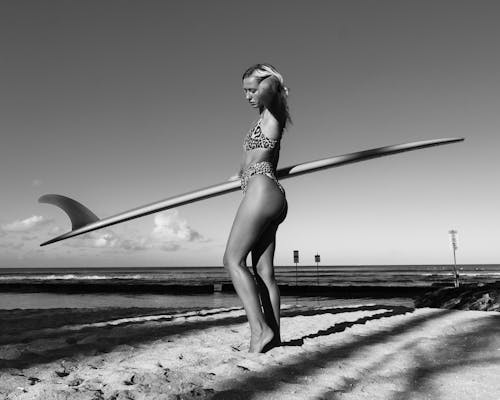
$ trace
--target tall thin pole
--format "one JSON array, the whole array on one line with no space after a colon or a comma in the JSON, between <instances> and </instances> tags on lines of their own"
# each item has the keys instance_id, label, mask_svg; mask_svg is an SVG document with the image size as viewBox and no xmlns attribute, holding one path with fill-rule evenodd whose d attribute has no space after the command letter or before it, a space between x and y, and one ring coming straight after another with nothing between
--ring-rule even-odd
<instances>
[{"instance_id":1,"label":"tall thin pole","mask_svg":"<svg viewBox=\"0 0 500 400\"><path fill-rule=\"evenodd\" d=\"M317 286L319 286L319 262L316 263L317 267Z\"/></svg>"},{"instance_id":2,"label":"tall thin pole","mask_svg":"<svg viewBox=\"0 0 500 400\"><path fill-rule=\"evenodd\" d=\"M317 286L319 286L319 269L320 255L317 253L315 256L315 260L317 268Z\"/></svg>"},{"instance_id":3,"label":"tall thin pole","mask_svg":"<svg viewBox=\"0 0 500 400\"><path fill-rule=\"evenodd\" d=\"M295 286L298 286L297 281L297 275L299 267L298 266L299 263L295 263Z\"/></svg>"},{"instance_id":4,"label":"tall thin pole","mask_svg":"<svg viewBox=\"0 0 500 400\"><path fill-rule=\"evenodd\" d=\"M457 269L456 256L456 251L458 247L456 235L458 234L457 230L450 230L449 232L451 239L451 243L453 251L454 263L454 284L455 288L459 288L459 274Z\"/></svg>"},{"instance_id":5,"label":"tall thin pole","mask_svg":"<svg viewBox=\"0 0 500 400\"><path fill-rule=\"evenodd\" d=\"M294 262L296 267L295 280L295 285L297 288L298 284L298 278L297 280L298 271L299 253L298 249L293 251Z\"/></svg>"},{"instance_id":6,"label":"tall thin pole","mask_svg":"<svg viewBox=\"0 0 500 400\"><path fill-rule=\"evenodd\" d=\"M459 276L457 268L456 257L456 249L454 246L453 250L454 260L454 266L455 282L455 287L458 288L459 286Z\"/></svg>"}]
</instances>

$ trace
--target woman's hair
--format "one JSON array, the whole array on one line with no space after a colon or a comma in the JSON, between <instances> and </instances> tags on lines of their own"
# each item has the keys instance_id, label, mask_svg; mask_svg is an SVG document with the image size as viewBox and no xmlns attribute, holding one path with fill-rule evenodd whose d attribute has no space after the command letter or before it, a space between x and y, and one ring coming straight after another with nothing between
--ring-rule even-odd
<instances>
[{"instance_id":1,"label":"woman's hair","mask_svg":"<svg viewBox=\"0 0 500 400\"><path fill-rule=\"evenodd\" d=\"M283 76L279 73L275 67L267 63L259 63L248 68L243 74L242 79L253 77L257 78L259 82L270 76L274 76L279 82L277 94L275 101L276 101L276 110L279 114L278 118L284 130L288 124L292 122L291 119L287 99L289 91L287 87L284 84Z\"/></svg>"}]
</instances>

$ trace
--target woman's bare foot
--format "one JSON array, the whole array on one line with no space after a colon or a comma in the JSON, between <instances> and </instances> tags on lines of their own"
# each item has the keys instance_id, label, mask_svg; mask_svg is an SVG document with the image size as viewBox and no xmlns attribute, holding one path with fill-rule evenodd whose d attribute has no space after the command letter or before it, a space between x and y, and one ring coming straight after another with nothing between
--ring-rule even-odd
<instances>
[{"instance_id":1,"label":"woman's bare foot","mask_svg":"<svg viewBox=\"0 0 500 400\"><path fill-rule=\"evenodd\" d=\"M254 333L252 332L251 336L249 352L252 353L261 353L269 350L269 344L273 343L274 334L273 330L269 326L265 325L262 330L258 333Z\"/></svg>"}]
</instances>

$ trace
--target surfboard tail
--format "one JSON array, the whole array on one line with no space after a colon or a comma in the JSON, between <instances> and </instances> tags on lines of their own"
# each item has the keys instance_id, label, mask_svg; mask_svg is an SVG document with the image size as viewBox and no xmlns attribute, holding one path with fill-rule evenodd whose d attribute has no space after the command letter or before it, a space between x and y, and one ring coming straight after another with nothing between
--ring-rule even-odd
<instances>
[{"instance_id":1,"label":"surfboard tail","mask_svg":"<svg viewBox=\"0 0 500 400\"><path fill-rule=\"evenodd\" d=\"M71 231L65 233L41 244L43 246L63 240L72 237L143 216L173 208L185 204L238 190L240 186L239 181L230 181L215 185L169 198L130 210L108 217L100 219L90 210L82 204L73 199L62 195L50 194L40 197L39 202L55 205L62 209L70 218L72 225Z\"/></svg>"},{"instance_id":2,"label":"surfboard tail","mask_svg":"<svg viewBox=\"0 0 500 400\"><path fill-rule=\"evenodd\" d=\"M99 218L90 210L87 207L75 200L66 196L55 194L47 194L42 196L38 199L39 203L45 203L54 205L62 209L67 214L71 221L72 227L72 231L76 230L94 222L99 221ZM51 243L53 241L50 241L43 244L43 245Z\"/></svg>"}]
</instances>

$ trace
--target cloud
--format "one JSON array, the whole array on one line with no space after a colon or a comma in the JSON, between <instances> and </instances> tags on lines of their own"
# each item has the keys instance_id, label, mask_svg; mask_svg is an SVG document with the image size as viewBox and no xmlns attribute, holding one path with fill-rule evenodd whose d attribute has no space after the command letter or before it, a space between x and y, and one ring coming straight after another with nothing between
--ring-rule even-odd
<instances>
[{"instance_id":1,"label":"cloud","mask_svg":"<svg viewBox=\"0 0 500 400\"><path fill-rule=\"evenodd\" d=\"M24 247L25 242L28 242L37 239L37 231L51 223L53 220L40 216L33 216L22 220L18 220L5 224L0 227L0 238L6 241L0 242L0 248L18 250Z\"/></svg>"},{"instance_id":2,"label":"cloud","mask_svg":"<svg viewBox=\"0 0 500 400\"><path fill-rule=\"evenodd\" d=\"M107 231L103 233L91 232L79 238L75 238L69 239L66 243L67 246L75 248L111 249L119 249L127 251L142 251L156 248L165 251L175 251L180 248L180 244L169 241L158 241L150 236L142 236L135 239L125 239L121 238L115 233L111 231Z\"/></svg>"},{"instance_id":3,"label":"cloud","mask_svg":"<svg viewBox=\"0 0 500 400\"><path fill-rule=\"evenodd\" d=\"M43 183L43 181L39 179L34 179L32 182L32 186L35 187L40 187Z\"/></svg>"},{"instance_id":4,"label":"cloud","mask_svg":"<svg viewBox=\"0 0 500 400\"><path fill-rule=\"evenodd\" d=\"M135 240L133 239L123 239L114 232L110 230L95 232L91 232L75 238L72 238L65 242L65 245L75 248L111 249L121 249L131 251L147 250L153 248L153 245L150 239L146 237L139 238Z\"/></svg>"},{"instance_id":5,"label":"cloud","mask_svg":"<svg viewBox=\"0 0 500 400\"><path fill-rule=\"evenodd\" d=\"M19 249L23 247L25 243L21 242L7 242L1 243L0 241L0 248L15 249Z\"/></svg>"},{"instance_id":6,"label":"cloud","mask_svg":"<svg viewBox=\"0 0 500 400\"><path fill-rule=\"evenodd\" d=\"M137 240L128 239L120 241L120 247L126 250L137 250L135 251L145 250L153 248L153 245L149 239L142 237L144 238L140 238Z\"/></svg>"},{"instance_id":7,"label":"cloud","mask_svg":"<svg viewBox=\"0 0 500 400\"><path fill-rule=\"evenodd\" d=\"M114 248L119 246L120 239L114 232L106 230L107 231L94 232L90 232L75 238L72 238L65 242L66 246L77 248Z\"/></svg>"},{"instance_id":8,"label":"cloud","mask_svg":"<svg viewBox=\"0 0 500 400\"><path fill-rule=\"evenodd\" d=\"M177 251L180 247L180 245L176 243L170 242L165 242L157 247L164 251Z\"/></svg>"},{"instance_id":9,"label":"cloud","mask_svg":"<svg viewBox=\"0 0 500 400\"><path fill-rule=\"evenodd\" d=\"M188 225L187 221L180 217L177 210L157 214L154 219L154 227L151 233L147 235L139 236L134 239L128 238L124 239L114 232L110 230L94 232L90 232L79 237L68 240L65 244L70 247L77 248L114 249L120 249L128 251L140 251L154 249L158 249L164 251L176 251L180 249L182 242L206 241L202 235Z\"/></svg>"},{"instance_id":10,"label":"cloud","mask_svg":"<svg viewBox=\"0 0 500 400\"><path fill-rule=\"evenodd\" d=\"M53 219L46 218L42 216L37 216L35 215L30 217L23 220L18 220L2 225L1 228L4 232L28 232L37 230L51 223L52 223Z\"/></svg>"},{"instance_id":11,"label":"cloud","mask_svg":"<svg viewBox=\"0 0 500 400\"><path fill-rule=\"evenodd\" d=\"M24 241L28 241L38 239L38 236L36 235L30 234L26 234L28 235L24 235L20 238Z\"/></svg>"},{"instance_id":12,"label":"cloud","mask_svg":"<svg viewBox=\"0 0 500 400\"><path fill-rule=\"evenodd\" d=\"M55 235L61 232L63 230L58 226L53 226L51 229L50 227L49 234L54 235Z\"/></svg>"},{"instance_id":13,"label":"cloud","mask_svg":"<svg viewBox=\"0 0 500 400\"><path fill-rule=\"evenodd\" d=\"M204 241L203 236L188 225L186 220L180 217L177 210L172 210L159 213L155 215L154 222L155 226L151 235L157 240L174 241L186 241L190 242L197 241Z\"/></svg>"}]
</instances>

